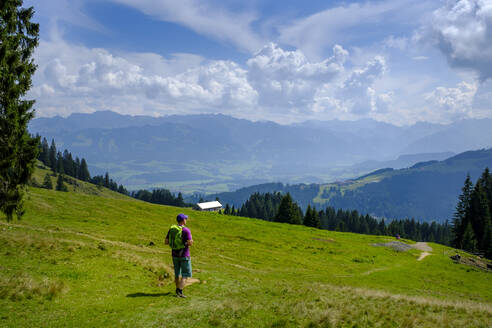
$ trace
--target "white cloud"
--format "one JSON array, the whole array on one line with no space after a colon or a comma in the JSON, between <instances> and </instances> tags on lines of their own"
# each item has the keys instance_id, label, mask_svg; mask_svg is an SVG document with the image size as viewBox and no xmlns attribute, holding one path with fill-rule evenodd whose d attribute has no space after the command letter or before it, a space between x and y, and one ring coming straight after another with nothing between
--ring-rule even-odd
<instances>
[{"instance_id":1,"label":"white cloud","mask_svg":"<svg viewBox=\"0 0 492 328\"><path fill-rule=\"evenodd\" d=\"M380 56L376 56L366 64L364 68L355 69L349 74L345 80L338 84L325 84L323 88L319 89L315 97L314 111L318 113L327 113L331 116L335 115L340 118L349 119L364 117L376 113L382 113L388 111L388 106L393 100L393 94L391 91L386 93L376 91L374 83L383 76L386 70L386 62L384 58Z\"/></svg>"},{"instance_id":2,"label":"white cloud","mask_svg":"<svg viewBox=\"0 0 492 328\"><path fill-rule=\"evenodd\" d=\"M260 48L263 42L252 30L251 25L256 19L255 13L238 13L232 12L222 7L216 6L208 2L196 0L182 0L178 1L172 0L108 0L118 3L130 6L152 17L165 21L180 24L191 29L197 33L205 35L234 45L238 47L242 50L253 52Z\"/></svg>"},{"instance_id":3,"label":"white cloud","mask_svg":"<svg viewBox=\"0 0 492 328\"><path fill-rule=\"evenodd\" d=\"M38 113L42 116L57 114L65 115L74 112L87 112L104 109L109 109L125 113L165 114L191 112L205 108L211 111L225 112L238 108L250 108L256 103L257 93L247 82L247 71L230 61L220 61L204 62L196 57L182 54L169 60L154 54L129 54L115 55L103 49L91 49L79 46L73 46L61 41L49 42L42 41L36 55L39 67L34 79L34 87L31 91L31 95L37 98ZM183 58L192 58L195 62L196 66L179 65ZM171 69L177 62L180 67L179 72L176 67Z\"/></svg>"},{"instance_id":4,"label":"white cloud","mask_svg":"<svg viewBox=\"0 0 492 328\"><path fill-rule=\"evenodd\" d=\"M474 70L482 81L492 77L492 2L489 0L457 0L453 1L448 1L446 5L435 11L432 26L435 41L442 52L447 58L450 64L455 67L466 68Z\"/></svg>"},{"instance_id":5,"label":"white cloud","mask_svg":"<svg viewBox=\"0 0 492 328\"><path fill-rule=\"evenodd\" d=\"M419 2L408 0L388 0L386 1L369 1L362 3L353 3L330 8L279 27L279 41L296 47L300 49L309 56L319 58L325 49L336 43L349 43L360 42L364 44L371 40L378 42L388 36L377 29L383 21L390 29L399 25L409 25L418 23L415 16L426 12L433 4L429 2ZM399 40L394 39L398 44L393 43L393 46L402 46L403 39Z\"/></svg>"},{"instance_id":6,"label":"white cloud","mask_svg":"<svg viewBox=\"0 0 492 328\"><path fill-rule=\"evenodd\" d=\"M290 107L294 107L301 110L309 107L318 88L336 78L344 69L343 65L349 53L339 45L333 46L333 56L319 62L309 62L301 51L285 51L272 42L264 47L250 59L247 62L248 70L248 79L251 84L259 93L259 101L260 105L285 109Z\"/></svg>"},{"instance_id":7,"label":"white cloud","mask_svg":"<svg viewBox=\"0 0 492 328\"><path fill-rule=\"evenodd\" d=\"M425 100L430 103L434 111L437 111L439 116L446 121L451 121L464 118L472 117L472 104L479 84L475 82L461 82L455 87L445 88L447 87L438 87L431 92L425 95Z\"/></svg>"},{"instance_id":8,"label":"white cloud","mask_svg":"<svg viewBox=\"0 0 492 328\"><path fill-rule=\"evenodd\" d=\"M270 119L280 122L290 122L341 111L345 111L357 117L363 117L369 113L384 112L392 98L391 92L378 92L375 83L384 73L387 67L384 58L376 57L361 68L347 71L344 65L350 54L340 46L333 46L333 55L319 62L309 61L300 50L287 51L272 43L268 44L248 60L245 68L231 61L207 61L198 56L180 54L173 58L167 59L156 54L112 53L104 49L91 49L57 40L52 42L42 41L36 53L36 61L39 66L30 95L37 99L36 107L40 116L65 115L75 112L91 112L97 110L108 109L127 114L144 114L151 115L184 114L208 112L222 113L252 119ZM192 63L185 64L189 58Z\"/></svg>"},{"instance_id":9,"label":"white cloud","mask_svg":"<svg viewBox=\"0 0 492 328\"><path fill-rule=\"evenodd\" d=\"M389 97L379 97L374 90L373 85L376 80L382 77L386 70L386 63L383 57L378 56L372 60L362 69L355 70L342 85L337 92L338 96L342 101L343 106L347 108L351 112L357 114L364 114L373 111L377 111L377 102L384 102L384 99Z\"/></svg>"}]
</instances>

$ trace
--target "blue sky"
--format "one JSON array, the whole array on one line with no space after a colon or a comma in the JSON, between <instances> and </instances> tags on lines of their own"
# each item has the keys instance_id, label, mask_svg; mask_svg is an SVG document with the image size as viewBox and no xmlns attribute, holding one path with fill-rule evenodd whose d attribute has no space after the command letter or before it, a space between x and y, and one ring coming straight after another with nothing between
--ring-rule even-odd
<instances>
[{"instance_id":1,"label":"blue sky","mask_svg":"<svg viewBox=\"0 0 492 328\"><path fill-rule=\"evenodd\" d=\"M368 118L404 125L422 121L445 123L468 118L492 117L492 0L428 1L393 0L381 1L279 1L117 0L38 0L24 2L24 6L34 6L36 13L35 19L41 24L41 40L35 56L38 67L29 96L36 98L37 116L68 115L75 112L92 112L98 110L112 110L123 114L152 115L220 113L253 120L271 120L281 123L297 122L309 119L325 120L334 119L352 120Z\"/></svg>"}]
</instances>

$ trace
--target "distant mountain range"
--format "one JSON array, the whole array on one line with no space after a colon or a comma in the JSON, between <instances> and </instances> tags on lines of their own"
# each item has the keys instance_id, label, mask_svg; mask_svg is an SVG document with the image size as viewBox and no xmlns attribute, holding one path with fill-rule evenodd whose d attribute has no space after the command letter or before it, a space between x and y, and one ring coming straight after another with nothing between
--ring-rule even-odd
<instances>
[{"instance_id":1,"label":"distant mountain range","mask_svg":"<svg viewBox=\"0 0 492 328\"><path fill-rule=\"evenodd\" d=\"M233 192L221 193L209 196L210 200L218 197L223 204L228 203L237 207L241 206L249 197L254 192L266 193L279 191L284 193L290 192L293 198L304 208L309 204L315 205L319 209L329 206L345 209L356 209L360 212L370 214L377 217L396 218L413 218L423 221L438 221L451 220L462 187L467 174L475 181L486 167L492 168L492 148L489 149L465 152L442 161L430 161L418 163L409 168L395 170L391 168L381 169L356 179L326 184L302 184L288 185L280 183L272 183L246 187ZM189 202L197 199L189 198Z\"/></svg>"},{"instance_id":2,"label":"distant mountain range","mask_svg":"<svg viewBox=\"0 0 492 328\"><path fill-rule=\"evenodd\" d=\"M30 131L56 141L59 149L66 148L76 155L87 159L92 174L100 174L108 171L120 183L130 189L160 187L187 193L231 191L244 186L274 181L289 183L321 183L360 175L384 166L407 167L423 160L441 160L455 153L492 146L492 134L489 128L492 124L490 119L462 121L448 125L421 123L406 127L400 127L371 120L349 121L304 122L300 124L282 125L271 122L254 122L222 115L194 115L157 117L121 115L110 111L103 111L90 114L73 114L69 117L37 118L30 123Z\"/></svg>"}]
</instances>

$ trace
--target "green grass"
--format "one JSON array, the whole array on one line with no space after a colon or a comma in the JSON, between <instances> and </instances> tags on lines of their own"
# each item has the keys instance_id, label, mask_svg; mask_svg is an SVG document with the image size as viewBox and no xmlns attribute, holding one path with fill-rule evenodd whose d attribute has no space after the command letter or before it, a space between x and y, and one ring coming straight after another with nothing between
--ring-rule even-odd
<instances>
[{"instance_id":1,"label":"green grass","mask_svg":"<svg viewBox=\"0 0 492 328\"><path fill-rule=\"evenodd\" d=\"M433 243L433 254L418 262L420 251L396 252L388 248L371 246L392 238L325 231L302 227L149 204L106 191L101 195L77 192L58 192L30 187L26 200L27 212L22 221L7 224L2 216L0 227L0 326L11 327L119 326L126 327L443 327L490 327L492 323L492 275L484 271L455 263L448 258L456 251ZM196 283L186 288L187 299L175 299L169 248L163 242L165 234L179 212L187 213L195 244L192 250L193 272Z\"/></svg>"}]
</instances>

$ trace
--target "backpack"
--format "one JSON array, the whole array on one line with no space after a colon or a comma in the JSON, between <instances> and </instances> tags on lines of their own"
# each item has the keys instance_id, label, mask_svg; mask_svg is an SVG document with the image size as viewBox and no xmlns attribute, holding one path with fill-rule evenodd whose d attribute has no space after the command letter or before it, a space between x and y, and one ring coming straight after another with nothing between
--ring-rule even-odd
<instances>
[{"instance_id":1,"label":"backpack","mask_svg":"<svg viewBox=\"0 0 492 328\"><path fill-rule=\"evenodd\" d=\"M186 247L185 246L182 239L182 231L183 227L178 225L172 225L169 230L169 244L172 250L178 250L183 249Z\"/></svg>"}]
</instances>

